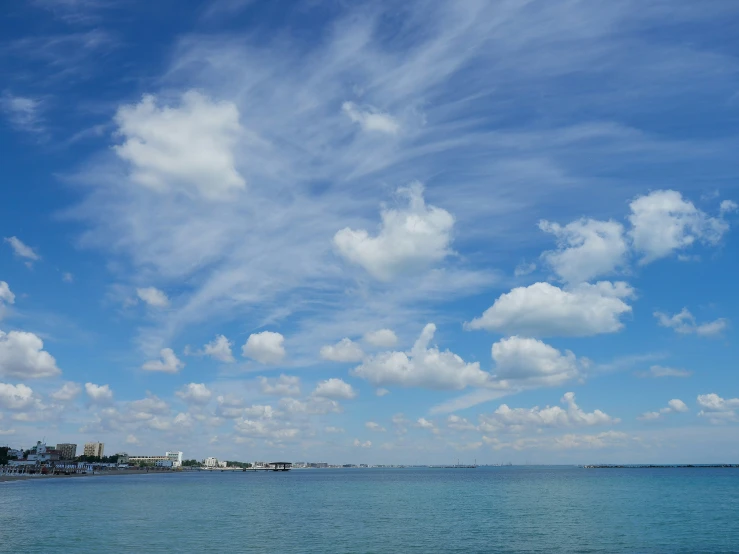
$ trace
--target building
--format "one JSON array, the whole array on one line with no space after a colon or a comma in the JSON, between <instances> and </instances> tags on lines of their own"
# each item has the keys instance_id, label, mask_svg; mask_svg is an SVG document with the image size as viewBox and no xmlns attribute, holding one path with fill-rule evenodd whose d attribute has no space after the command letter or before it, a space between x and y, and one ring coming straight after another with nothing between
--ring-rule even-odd
<instances>
[{"instance_id":1,"label":"building","mask_svg":"<svg viewBox=\"0 0 739 554\"><path fill-rule=\"evenodd\" d=\"M179 451L167 451L166 454L166 458L172 462L172 467L181 467L182 465L183 453Z\"/></svg>"},{"instance_id":2,"label":"building","mask_svg":"<svg viewBox=\"0 0 739 554\"><path fill-rule=\"evenodd\" d=\"M203 465L206 467L218 467L218 459L214 457L209 457L203 460Z\"/></svg>"},{"instance_id":3,"label":"building","mask_svg":"<svg viewBox=\"0 0 739 554\"><path fill-rule=\"evenodd\" d=\"M154 463L155 467L164 467L171 468L175 467L173 461L169 459L165 458L165 459L158 460Z\"/></svg>"},{"instance_id":4,"label":"building","mask_svg":"<svg viewBox=\"0 0 739 554\"><path fill-rule=\"evenodd\" d=\"M61 460L73 460L76 456L77 445L69 443L61 443L56 445L56 450L59 450Z\"/></svg>"},{"instance_id":5,"label":"building","mask_svg":"<svg viewBox=\"0 0 739 554\"><path fill-rule=\"evenodd\" d=\"M128 463L131 464L137 465L142 463L146 465L155 465L156 462L168 460L170 459L166 456L155 456L133 455L128 455Z\"/></svg>"},{"instance_id":6,"label":"building","mask_svg":"<svg viewBox=\"0 0 739 554\"><path fill-rule=\"evenodd\" d=\"M104 443L96 442L89 443L85 443L83 455L87 456L102 457L104 456Z\"/></svg>"},{"instance_id":7,"label":"building","mask_svg":"<svg viewBox=\"0 0 739 554\"><path fill-rule=\"evenodd\" d=\"M129 464L129 457L127 453L123 452L116 454L118 464Z\"/></svg>"}]
</instances>

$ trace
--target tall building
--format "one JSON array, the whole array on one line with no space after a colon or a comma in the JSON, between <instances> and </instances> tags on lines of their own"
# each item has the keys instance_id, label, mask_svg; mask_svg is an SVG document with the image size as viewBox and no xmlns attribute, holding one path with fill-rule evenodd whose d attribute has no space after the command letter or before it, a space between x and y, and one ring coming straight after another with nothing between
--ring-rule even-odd
<instances>
[{"instance_id":1,"label":"tall building","mask_svg":"<svg viewBox=\"0 0 739 554\"><path fill-rule=\"evenodd\" d=\"M86 456L104 457L104 443L93 442L91 443L85 443L83 454Z\"/></svg>"},{"instance_id":2,"label":"tall building","mask_svg":"<svg viewBox=\"0 0 739 554\"><path fill-rule=\"evenodd\" d=\"M60 453L60 458L63 460L73 460L76 456L77 445L69 443L61 443L57 444L56 448Z\"/></svg>"}]
</instances>

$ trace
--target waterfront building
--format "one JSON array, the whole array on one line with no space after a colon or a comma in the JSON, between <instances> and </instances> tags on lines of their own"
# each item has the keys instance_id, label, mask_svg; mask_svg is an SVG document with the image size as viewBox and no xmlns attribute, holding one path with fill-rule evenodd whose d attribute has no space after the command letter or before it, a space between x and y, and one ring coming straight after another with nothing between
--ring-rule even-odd
<instances>
[{"instance_id":1,"label":"waterfront building","mask_svg":"<svg viewBox=\"0 0 739 554\"><path fill-rule=\"evenodd\" d=\"M104 456L104 443L96 442L89 442L84 445L83 455L87 456L102 457Z\"/></svg>"},{"instance_id":2,"label":"waterfront building","mask_svg":"<svg viewBox=\"0 0 739 554\"><path fill-rule=\"evenodd\" d=\"M172 467L182 467L183 453L180 451L167 451L166 454L166 458L172 462Z\"/></svg>"},{"instance_id":3,"label":"waterfront building","mask_svg":"<svg viewBox=\"0 0 739 554\"><path fill-rule=\"evenodd\" d=\"M175 467L173 461L167 458L159 460L158 460L154 463L155 467L164 467L171 468Z\"/></svg>"},{"instance_id":4,"label":"waterfront building","mask_svg":"<svg viewBox=\"0 0 739 554\"><path fill-rule=\"evenodd\" d=\"M56 450L59 450L61 460L73 460L76 456L77 445L69 443L61 443L56 445Z\"/></svg>"},{"instance_id":5,"label":"waterfront building","mask_svg":"<svg viewBox=\"0 0 739 554\"><path fill-rule=\"evenodd\" d=\"M128 464L129 462L129 457L127 453L123 452L116 454L118 464Z\"/></svg>"},{"instance_id":6,"label":"waterfront building","mask_svg":"<svg viewBox=\"0 0 739 554\"><path fill-rule=\"evenodd\" d=\"M218 467L218 459L214 457L209 457L203 460L203 465L206 467Z\"/></svg>"},{"instance_id":7,"label":"waterfront building","mask_svg":"<svg viewBox=\"0 0 739 554\"><path fill-rule=\"evenodd\" d=\"M169 460L167 456L157 456L135 455L131 455L127 457L130 464L137 464L142 463L149 465L155 465L159 461Z\"/></svg>"}]
</instances>

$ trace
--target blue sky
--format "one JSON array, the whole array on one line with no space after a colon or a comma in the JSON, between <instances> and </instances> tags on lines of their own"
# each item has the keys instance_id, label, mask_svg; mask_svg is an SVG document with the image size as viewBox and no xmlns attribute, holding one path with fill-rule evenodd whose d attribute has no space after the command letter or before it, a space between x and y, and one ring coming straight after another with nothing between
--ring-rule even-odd
<instances>
[{"instance_id":1,"label":"blue sky","mask_svg":"<svg viewBox=\"0 0 739 554\"><path fill-rule=\"evenodd\" d=\"M396 463L465 461L551 463L736 461L739 402L736 337L737 209L739 90L738 6L729 1L685 2L495 1L342 3L221 1L180 3L127 0L37 0L14 5L0 23L2 192L0 211L0 442L24 447L45 436L49 442L104 441L107 451L152 454L175 448L194 458L326 460L332 462Z\"/></svg>"}]
</instances>

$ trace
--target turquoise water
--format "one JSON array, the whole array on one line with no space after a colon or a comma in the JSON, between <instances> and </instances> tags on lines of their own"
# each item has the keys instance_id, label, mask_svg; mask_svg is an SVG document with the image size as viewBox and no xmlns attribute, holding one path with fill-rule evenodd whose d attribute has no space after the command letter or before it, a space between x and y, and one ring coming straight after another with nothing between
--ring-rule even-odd
<instances>
[{"instance_id":1,"label":"turquoise water","mask_svg":"<svg viewBox=\"0 0 739 554\"><path fill-rule=\"evenodd\" d=\"M261 552L290 553L329 552L353 553L594 552L707 552L739 552L739 469L615 469L591 470L573 468L509 467L468 469L382 469L296 470L285 473L203 473L77 478L0 484L0 551L17 552L75 551L80 552Z\"/></svg>"}]
</instances>

